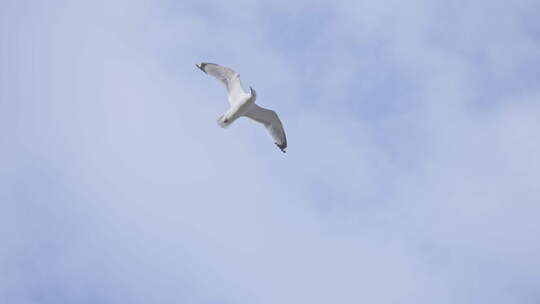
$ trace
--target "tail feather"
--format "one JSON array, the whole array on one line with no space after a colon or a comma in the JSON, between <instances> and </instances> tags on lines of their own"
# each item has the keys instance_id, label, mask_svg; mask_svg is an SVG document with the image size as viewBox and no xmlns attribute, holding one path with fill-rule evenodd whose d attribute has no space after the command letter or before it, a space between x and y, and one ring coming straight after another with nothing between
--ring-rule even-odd
<instances>
[{"instance_id":1,"label":"tail feather","mask_svg":"<svg viewBox=\"0 0 540 304\"><path fill-rule=\"evenodd\" d=\"M218 125L223 128L229 127L228 126L232 123L229 121L225 121L225 117L224 116L226 115L221 115L217 120Z\"/></svg>"}]
</instances>

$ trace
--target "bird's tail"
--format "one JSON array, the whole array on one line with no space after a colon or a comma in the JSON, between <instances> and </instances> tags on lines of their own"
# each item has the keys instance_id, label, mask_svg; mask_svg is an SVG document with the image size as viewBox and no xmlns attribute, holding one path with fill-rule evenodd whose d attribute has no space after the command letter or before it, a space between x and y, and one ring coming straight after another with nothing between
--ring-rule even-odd
<instances>
[{"instance_id":1,"label":"bird's tail","mask_svg":"<svg viewBox=\"0 0 540 304\"><path fill-rule=\"evenodd\" d=\"M226 119L225 116L226 115L221 115L217 120L218 125L223 128L225 128L229 126L232 122L231 121Z\"/></svg>"}]
</instances>

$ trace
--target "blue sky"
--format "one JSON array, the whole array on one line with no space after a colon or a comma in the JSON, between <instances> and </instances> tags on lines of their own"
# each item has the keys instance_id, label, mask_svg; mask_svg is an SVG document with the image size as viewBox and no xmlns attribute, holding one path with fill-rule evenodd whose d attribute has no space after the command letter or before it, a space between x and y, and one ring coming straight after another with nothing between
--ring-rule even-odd
<instances>
[{"instance_id":1,"label":"blue sky","mask_svg":"<svg viewBox=\"0 0 540 304\"><path fill-rule=\"evenodd\" d=\"M3 0L0 8L0 302L22 304L90 303L539 303L540 270L540 186L540 118L540 25L535 15L540 9L538 1L280 1L46 1ZM223 87L196 69L200 61L217 62L240 71L244 87L257 89L259 104L276 110L284 123L289 141L288 154L279 153L262 127L242 119L224 131L214 122L227 108Z\"/></svg>"}]
</instances>

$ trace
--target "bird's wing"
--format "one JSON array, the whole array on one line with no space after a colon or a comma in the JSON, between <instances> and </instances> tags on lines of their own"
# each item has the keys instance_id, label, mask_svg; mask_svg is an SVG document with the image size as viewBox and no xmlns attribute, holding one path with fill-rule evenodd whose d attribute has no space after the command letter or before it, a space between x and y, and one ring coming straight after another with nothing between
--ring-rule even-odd
<instances>
[{"instance_id":1,"label":"bird's wing","mask_svg":"<svg viewBox=\"0 0 540 304\"><path fill-rule=\"evenodd\" d=\"M283 126L276 112L257 106L259 105L254 104L252 108L243 116L245 116L263 124L269 133L272 137L275 143L282 152L285 152L285 148L287 147L287 141Z\"/></svg>"},{"instance_id":2,"label":"bird's wing","mask_svg":"<svg viewBox=\"0 0 540 304\"><path fill-rule=\"evenodd\" d=\"M222 82L225 86L227 90L229 97L237 96L242 93L242 90L240 82L240 75L232 69L225 67L212 63L206 63L204 62L200 64L195 65L204 72L216 78ZM228 99L231 100L231 98Z\"/></svg>"}]
</instances>

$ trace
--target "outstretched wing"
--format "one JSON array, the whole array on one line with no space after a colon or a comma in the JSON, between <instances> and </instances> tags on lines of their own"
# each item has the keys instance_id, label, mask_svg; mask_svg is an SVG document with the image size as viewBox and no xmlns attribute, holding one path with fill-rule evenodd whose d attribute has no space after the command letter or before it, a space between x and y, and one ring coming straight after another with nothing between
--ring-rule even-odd
<instances>
[{"instance_id":1,"label":"outstretched wing","mask_svg":"<svg viewBox=\"0 0 540 304\"><path fill-rule=\"evenodd\" d=\"M225 67L212 63L206 63L204 62L200 64L195 65L204 72L216 78L222 82L225 86L227 90L229 96L237 96L242 93L242 90L240 82L240 75L232 69Z\"/></svg>"},{"instance_id":2,"label":"outstretched wing","mask_svg":"<svg viewBox=\"0 0 540 304\"><path fill-rule=\"evenodd\" d=\"M281 151L285 153L285 149L287 146L287 141L283 126L276 112L257 106L259 105L254 104L252 108L243 116L245 116L263 124L269 133L272 137L275 143Z\"/></svg>"}]
</instances>

